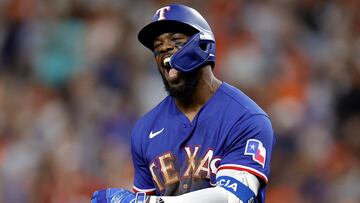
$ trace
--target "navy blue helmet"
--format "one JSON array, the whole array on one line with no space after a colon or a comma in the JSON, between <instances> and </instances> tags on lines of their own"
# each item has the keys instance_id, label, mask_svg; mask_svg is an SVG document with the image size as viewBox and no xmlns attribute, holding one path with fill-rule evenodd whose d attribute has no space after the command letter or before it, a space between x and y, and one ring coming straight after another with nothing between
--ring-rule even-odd
<instances>
[{"instance_id":1,"label":"navy blue helmet","mask_svg":"<svg viewBox=\"0 0 360 203\"><path fill-rule=\"evenodd\" d=\"M158 9L152 19L152 22L144 27L138 34L138 38L141 43L148 48L153 51L153 43L156 37L164 33L174 32L186 34L191 37L186 44L171 57L169 63L171 67L183 72L188 72L208 64L215 65L215 37L209 25L199 12L187 6L179 4L172 4Z\"/></svg>"}]
</instances>

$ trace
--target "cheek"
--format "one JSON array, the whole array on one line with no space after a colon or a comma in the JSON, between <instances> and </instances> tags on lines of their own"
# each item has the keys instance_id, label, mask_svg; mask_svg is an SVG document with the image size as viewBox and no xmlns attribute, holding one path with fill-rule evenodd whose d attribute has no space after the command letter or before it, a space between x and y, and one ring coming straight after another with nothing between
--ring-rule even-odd
<instances>
[{"instance_id":1,"label":"cheek","mask_svg":"<svg viewBox=\"0 0 360 203\"><path fill-rule=\"evenodd\" d=\"M153 52L155 57L158 57L160 55L160 51L156 51L156 50Z\"/></svg>"},{"instance_id":2,"label":"cheek","mask_svg":"<svg viewBox=\"0 0 360 203\"><path fill-rule=\"evenodd\" d=\"M160 59L161 58L155 58L156 63L159 68L162 68L162 63Z\"/></svg>"}]
</instances>

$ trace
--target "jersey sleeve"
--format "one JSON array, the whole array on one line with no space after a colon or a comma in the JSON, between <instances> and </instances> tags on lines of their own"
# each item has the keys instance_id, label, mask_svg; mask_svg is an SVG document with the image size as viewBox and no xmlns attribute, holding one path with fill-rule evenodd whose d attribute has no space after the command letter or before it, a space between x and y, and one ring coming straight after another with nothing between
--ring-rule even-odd
<instances>
[{"instance_id":1,"label":"jersey sleeve","mask_svg":"<svg viewBox=\"0 0 360 203\"><path fill-rule=\"evenodd\" d=\"M274 143L274 134L270 120L266 115L254 115L244 120L240 120L233 125L227 137L224 155L220 163L218 170L229 169L246 171L255 175L265 184L268 182L268 178L270 171L270 161L273 143Z\"/></svg>"},{"instance_id":2,"label":"jersey sleeve","mask_svg":"<svg viewBox=\"0 0 360 203\"><path fill-rule=\"evenodd\" d=\"M144 192L148 194L152 194L155 193L156 189L154 184L152 180L152 176L147 163L141 147L142 146L141 141L142 141L140 136L139 138L136 132L136 128L135 127L132 133L131 144L131 150L134 169L134 181L133 188L134 192Z\"/></svg>"}]
</instances>

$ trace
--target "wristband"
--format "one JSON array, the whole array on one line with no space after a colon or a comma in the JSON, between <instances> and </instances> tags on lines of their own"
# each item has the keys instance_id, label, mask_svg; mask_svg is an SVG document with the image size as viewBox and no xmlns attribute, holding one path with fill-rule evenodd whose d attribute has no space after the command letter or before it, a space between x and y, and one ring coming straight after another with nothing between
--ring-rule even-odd
<instances>
[{"instance_id":1,"label":"wristband","mask_svg":"<svg viewBox=\"0 0 360 203\"><path fill-rule=\"evenodd\" d=\"M221 176L217 178L217 186L221 187L228 191L232 193L243 202L246 203L255 203L257 202L256 199L254 192L247 186L243 184L243 183L236 179L228 176Z\"/></svg>"}]
</instances>

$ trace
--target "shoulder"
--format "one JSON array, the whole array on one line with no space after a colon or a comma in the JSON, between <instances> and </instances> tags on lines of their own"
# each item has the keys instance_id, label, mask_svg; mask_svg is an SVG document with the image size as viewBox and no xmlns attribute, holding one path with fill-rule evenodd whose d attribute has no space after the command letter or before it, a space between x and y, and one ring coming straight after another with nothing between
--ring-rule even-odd
<instances>
[{"instance_id":1,"label":"shoulder","mask_svg":"<svg viewBox=\"0 0 360 203\"><path fill-rule=\"evenodd\" d=\"M250 138L248 136L252 137L254 133L263 134L263 136L272 137L273 131L271 120L267 113L249 97L239 89L231 85L224 83L220 89L221 93L221 97L225 99L225 103L221 104L224 106L222 110L224 111L225 116L224 116L231 135L232 133L234 136L243 135L239 138L244 139Z\"/></svg>"},{"instance_id":2,"label":"shoulder","mask_svg":"<svg viewBox=\"0 0 360 203\"><path fill-rule=\"evenodd\" d=\"M258 115L262 115L266 117L268 117L267 113L254 101L239 89L229 84L224 82L219 89L228 102L227 108L233 112L237 112L241 111L243 114L247 114L249 116Z\"/></svg>"}]
</instances>

